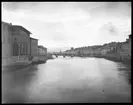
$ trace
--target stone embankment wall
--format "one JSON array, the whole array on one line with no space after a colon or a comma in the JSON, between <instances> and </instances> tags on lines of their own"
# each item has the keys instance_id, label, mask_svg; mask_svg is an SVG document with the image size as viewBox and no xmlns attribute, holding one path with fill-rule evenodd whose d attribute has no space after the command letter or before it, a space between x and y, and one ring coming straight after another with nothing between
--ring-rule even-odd
<instances>
[{"instance_id":1,"label":"stone embankment wall","mask_svg":"<svg viewBox=\"0 0 133 105\"><path fill-rule=\"evenodd\" d=\"M34 64L47 63L45 62L49 59L54 59L51 57L53 56L48 54L44 56L40 55L32 57L32 59L28 59L30 58L27 56L20 56L22 57L18 56L14 56L9 58L3 58L2 61L2 70L15 70L23 68L28 66L32 64Z\"/></svg>"},{"instance_id":2,"label":"stone embankment wall","mask_svg":"<svg viewBox=\"0 0 133 105\"><path fill-rule=\"evenodd\" d=\"M28 56L13 56L9 57L3 57L2 60L2 68L4 66L8 66L20 63L21 64L29 64L30 63L29 60Z\"/></svg>"}]
</instances>

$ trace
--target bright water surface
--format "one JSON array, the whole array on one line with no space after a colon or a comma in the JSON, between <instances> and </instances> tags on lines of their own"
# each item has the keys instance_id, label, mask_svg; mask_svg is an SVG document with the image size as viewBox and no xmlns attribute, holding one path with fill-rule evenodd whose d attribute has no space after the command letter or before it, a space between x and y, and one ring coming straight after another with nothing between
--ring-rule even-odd
<instances>
[{"instance_id":1,"label":"bright water surface","mask_svg":"<svg viewBox=\"0 0 133 105\"><path fill-rule=\"evenodd\" d=\"M13 103L74 103L105 102L131 102L131 84L130 80L131 76L131 70L130 66L122 64L123 63L118 63L100 58L84 58L76 57L70 58L71 57L62 58L64 57L59 57L51 60L49 60L44 64L34 65L20 70L4 72L2 74L2 100L4 104L4 102Z\"/></svg>"}]
</instances>

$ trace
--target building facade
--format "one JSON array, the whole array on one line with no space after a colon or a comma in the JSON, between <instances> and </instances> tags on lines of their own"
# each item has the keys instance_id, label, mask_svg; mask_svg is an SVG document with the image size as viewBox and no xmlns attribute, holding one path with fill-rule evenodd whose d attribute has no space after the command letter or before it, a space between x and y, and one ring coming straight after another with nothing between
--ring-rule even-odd
<instances>
[{"instance_id":1,"label":"building facade","mask_svg":"<svg viewBox=\"0 0 133 105\"><path fill-rule=\"evenodd\" d=\"M104 55L108 53L109 51L110 53L110 48L109 44L106 44L102 46L101 49L101 55Z\"/></svg>"},{"instance_id":2,"label":"building facade","mask_svg":"<svg viewBox=\"0 0 133 105\"><path fill-rule=\"evenodd\" d=\"M13 52L12 47L13 47L12 44L12 35L13 37L12 32L12 24L6 23L7 22L2 22L2 28L1 26L2 30L2 41L1 39L2 45L2 58L12 57L11 56L13 55L12 50Z\"/></svg>"},{"instance_id":3,"label":"building facade","mask_svg":"<svg viewBox=\"0 0 133 105\"><path fill-rule=\"evenodd\" d=\"M119 49L119 53L122 55L131 56L131 35L129 35L129 40L128 38L125 42L121 43L121 45Z\"/></svg>"},{"instance_id":4,"label":"building facade","mask_svg":"<svg viewBox=\"0 0 133 105\"><path fill-rule=\"evenodd\" d=\"M30 55L33 56L37 56L38 54L37 50L38 52L38 39L32 38L30 38L31 46L30 44L31 48L30 52L31 50Z\"/></svg>"},{"instance_id":5,"label":"building facade","mask_svg":"<svg viewBox=\"0 0 133 105\"><path fill-rule=\"evenodd\" d=\"M38 55L47 55L47 48L46 48L41 45L39 45L38 48Z\"/></svg>"},{"instance_id":6,"label":"building facade","mask_svg":"<svg viewBox=\"0 0 133 105\"><path fill-rule=\"evenodd\" d=\"M1 22L2 26L2 41L1 39L2 47L2 66L5 66L10 65L14 63L17 63L21 61L22 62L28 62L29 57L31 48L30 39L30 34L31 34L28 30L21 26L15 25L10 24L5 22Z\"/></svg>"},{"instance_id":7,"label":"building facade","mask_svg":"<svg viewBox=\"0 0 133 105\"><path fill-rule=\"evenodd\" d=\"M28 30L21 26L13 25L12 27L13 35L12 40L13 44L12 42L13 46L13 56L17 56L30 55L31 51L30 52L31 47L30 40L30 34L31 34Z\"/></svg>"}]
</instances>

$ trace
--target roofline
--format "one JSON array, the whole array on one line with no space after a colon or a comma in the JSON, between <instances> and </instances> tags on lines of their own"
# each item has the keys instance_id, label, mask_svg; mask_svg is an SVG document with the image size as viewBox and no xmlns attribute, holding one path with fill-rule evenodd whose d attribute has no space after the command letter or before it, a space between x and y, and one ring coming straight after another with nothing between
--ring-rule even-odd
<instances>
[{"instance_id":1,"label":"roofline","mask_svg":"<svg viewBox=\"0 0 133 105\"><path fill-rule=\"evenodd\" d=\"M42 45L38 45L38 47L42 47Z\"/></svg>"},{"instance_id":2,"label":"roofline","mask_svg":"<svg viewBox=\"0 0 133 105\"><path fill-rule=\"evenodd\" d=\"M41 45L39 45L37 46L43 48L47 49L47 48Z\"/></svg>"},{"instance_id":3,"label":"roofline","mask_svg":"<svg viewBox=\"0 0 133 105\"><path fill-rule=\"evenodd\" d=\"M22 28L31 34L32 34L32 33L22 26L20 25L11 25L14 27L21 27Z\"/></svg>"},{"instance_id":4,"label":"roofline","mask_svg":"<svg viewBox=\"0 0 133 105\"><path fill-rule=\"evenodd\" d=\"M3 24L12 25L12 23L9 23L2 21Z\"/></svg>"},{"instance_id":5,"label":"roofline","mask_svg":"<svg viewBox=\"0 0 133 105\"><path fill-rule=\"evenodd\" d=\"M30 39L39 40L39 39L34 38L30 37Z\"/></svg>"}]
</instances>

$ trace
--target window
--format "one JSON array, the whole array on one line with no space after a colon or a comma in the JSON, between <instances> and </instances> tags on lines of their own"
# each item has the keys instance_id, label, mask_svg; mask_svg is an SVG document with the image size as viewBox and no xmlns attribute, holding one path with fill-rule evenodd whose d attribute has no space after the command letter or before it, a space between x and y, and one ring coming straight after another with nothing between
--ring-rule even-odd
<instances>
[{"instance_id":1,"label":"window","mask_svg":"<svg viewBox=\"0 0 133 105\"><path fill-rule=\"evenodd\" d=\"M20 44L20 55L24 55L24 45L22 44Z\"/></svg>"},{"instance_id":2,"label":"window","mask_svg":"<svg viewBox=\"0 0 133 105\"><path fill-rule=\"evenodd\" d=\"M21 43L20 48L20 55L23 55L23 47Z\"/></svg>"},{"instance_id":3,"label":"window","mask_svg":"<svg viewBox=\"0 0 133 105\"><path fill-rule=\"evenodd\" d=\"M24 56L24 43L22 46L22 53Z\"/></svg>"},{"instance_id":4,"label":"window","mask_svg":"<svg viewBox=\"0 0 133 105\"><path fill-rule=\"evenodd\" d=\"M25 48L25 44L23 44L23 55L26 55Z\"/></svg>"},{"instance_id":5,"label":"window","mask_svg":"<svg viewBox=\"0 0 133 105\"><path fill-rule=\"evenodd\" d=\"M19 49L18 44L14 43L13 46L13 56L18 56L18 55L19 51L18 53Z\"/></svg>"},{"instance_id":6,"label":"window","mask_svg":"<svg viewBox=\"0 0 133 105\"><path fill-rule=\"evenodd\" d=\"M27 44L25 44L25 55L27 55Z\"/></svg>"},{"instance_id":7,"label":"window","mask_svg":"<svg viewBox=\"0 0 133 105\"><path fill-rule=\"evenodd\" d=\"M8 38L8 42L10 45L10 35Z\"/></svg>"}]
</instances>

